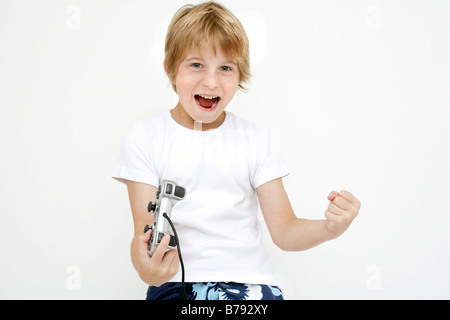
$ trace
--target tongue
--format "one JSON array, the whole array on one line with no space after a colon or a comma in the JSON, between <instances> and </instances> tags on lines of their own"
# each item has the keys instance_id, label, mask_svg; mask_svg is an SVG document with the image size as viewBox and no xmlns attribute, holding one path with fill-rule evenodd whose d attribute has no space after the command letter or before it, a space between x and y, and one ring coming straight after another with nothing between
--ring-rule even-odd
<instances>
[{"instance_id":1,"label":"tongue","mask_svg":"<svg viewBox=\"0 0 450 320\"><path fill-rule=\"evenodd\" d=\"M211 108L214 103L217 100L215 99L207 99L200 97L202 96L198 96L196 97L200 105L201 106L205 108Z\"/></svg>"}]
</instances>

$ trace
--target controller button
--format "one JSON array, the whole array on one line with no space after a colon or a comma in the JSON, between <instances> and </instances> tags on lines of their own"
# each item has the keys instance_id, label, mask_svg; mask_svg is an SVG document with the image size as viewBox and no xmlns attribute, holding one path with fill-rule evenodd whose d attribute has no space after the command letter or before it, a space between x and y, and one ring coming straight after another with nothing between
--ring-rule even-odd
<instances>
[{"instance_id":1,"label":"controller button","mask_svg":"<svg viewBox=\"0 0 450 320\"><path fill-rule=\"evenodd\" d=\"M176 247L176 241L174 236L170 235L169 235L170 237L169 246L174 247ZM165 234L163 233L159 233L158 235L158 239L157 243L159 244L162 240L162 238L163 238Z\"/></svg>"},{"instance_id":2,"label":"controller button","mask_svg":"<svg viewBox=\"0 0 450 320\"><path fill-rule=\"evenodd\" d=\"M159 199L159 196L161 192L161 184L160 186L159 184L158 189L156 193L156 198Z\"/></svg>"},{"instance_id":3,"label":"controller button","mask_svg":"<svg viewBox=\"0 0 450 320\"><path fill-rule=\"evenodd\" d=\"M170 236L170 239L169 246L174 247L176 247L176 240L174 236Z\"/></svg>"},{"instance_id":4,"label":"controller button","mask_svg":"<svg viewBox=\"0 0 450 320\"><path fill-rule=\"evenodd\" d=\"M171 184L167 184L166 187L165 193L168 194L172 194L173 185Z\"/></svg>"},{"instance_id":5,"label":"controller button","mask_svg":"<svg viewBox=\"0 0 450 320\"><path fill-rule=\"evenodd\" d=\"M185 195L185 189L182 187L177 186L175 187L175 191L174 195L180 198L183 198Z\"/></svg>"}]
</instances>

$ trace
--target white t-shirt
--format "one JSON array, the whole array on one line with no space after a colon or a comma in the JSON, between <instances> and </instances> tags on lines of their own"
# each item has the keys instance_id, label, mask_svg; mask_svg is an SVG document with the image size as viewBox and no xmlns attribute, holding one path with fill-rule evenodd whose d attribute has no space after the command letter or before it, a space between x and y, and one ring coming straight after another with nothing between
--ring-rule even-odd
<instances>
[{"instance_id":1,"label":"white t-shirt","mask_svg":"<svg viewBox=\"0 0 450 320\"><path fill-rule=\"evenodd\" d=\"M262 243L261 229L257 216L258 203L256 189L261 185L271 180L286 176L289 171L280 159L277 147L276 135L227 111L224 123L216 129L205 131L191 130L178 124L168 111L161 115L134 125L124 138L119 159L112 176L122 182L129 180L150 184L157 187L162 179L172 180L186 189L186 196L173 207L171 218L178 233L182 255L185 267L185 282L219 282L226 281L276 285L268 255ZM181 271L170 282L181 282Z\"/></svg>"}]
</instances>

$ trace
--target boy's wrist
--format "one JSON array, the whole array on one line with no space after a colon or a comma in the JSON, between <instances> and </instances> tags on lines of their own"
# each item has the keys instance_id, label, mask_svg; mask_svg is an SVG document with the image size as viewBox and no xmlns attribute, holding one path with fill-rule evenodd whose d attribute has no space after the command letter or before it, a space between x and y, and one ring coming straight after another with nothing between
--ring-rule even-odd
<instances>
[{"instance_id":1,"label":"boy's wrist","mask_svg":"<svg viewBox=\"0 0 450 320\"><path fill-rule=\"evenodd\" d=\"M326 238L327 236L328 240L332 240L337 238L344 232L340 232L336 227L334 223L327 220L323 220L324 222L324 231L326 234Z\"/></svg>"}]
</instances>

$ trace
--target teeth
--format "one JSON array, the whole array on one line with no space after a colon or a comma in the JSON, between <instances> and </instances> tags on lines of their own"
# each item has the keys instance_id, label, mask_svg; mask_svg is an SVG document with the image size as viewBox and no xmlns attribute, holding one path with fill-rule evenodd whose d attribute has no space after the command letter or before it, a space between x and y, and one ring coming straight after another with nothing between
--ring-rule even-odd
<instances>
[{"instance_id":1,"label":"teeth","mask_svg":"<svg viewBox=\"0 0 450 320\"><path fill-rule=\"evenodd\" d=\"M217 96L212 96L198 95L201 97L205 99L215 99L219 97Z\"/></svg>"}]
</instances>

